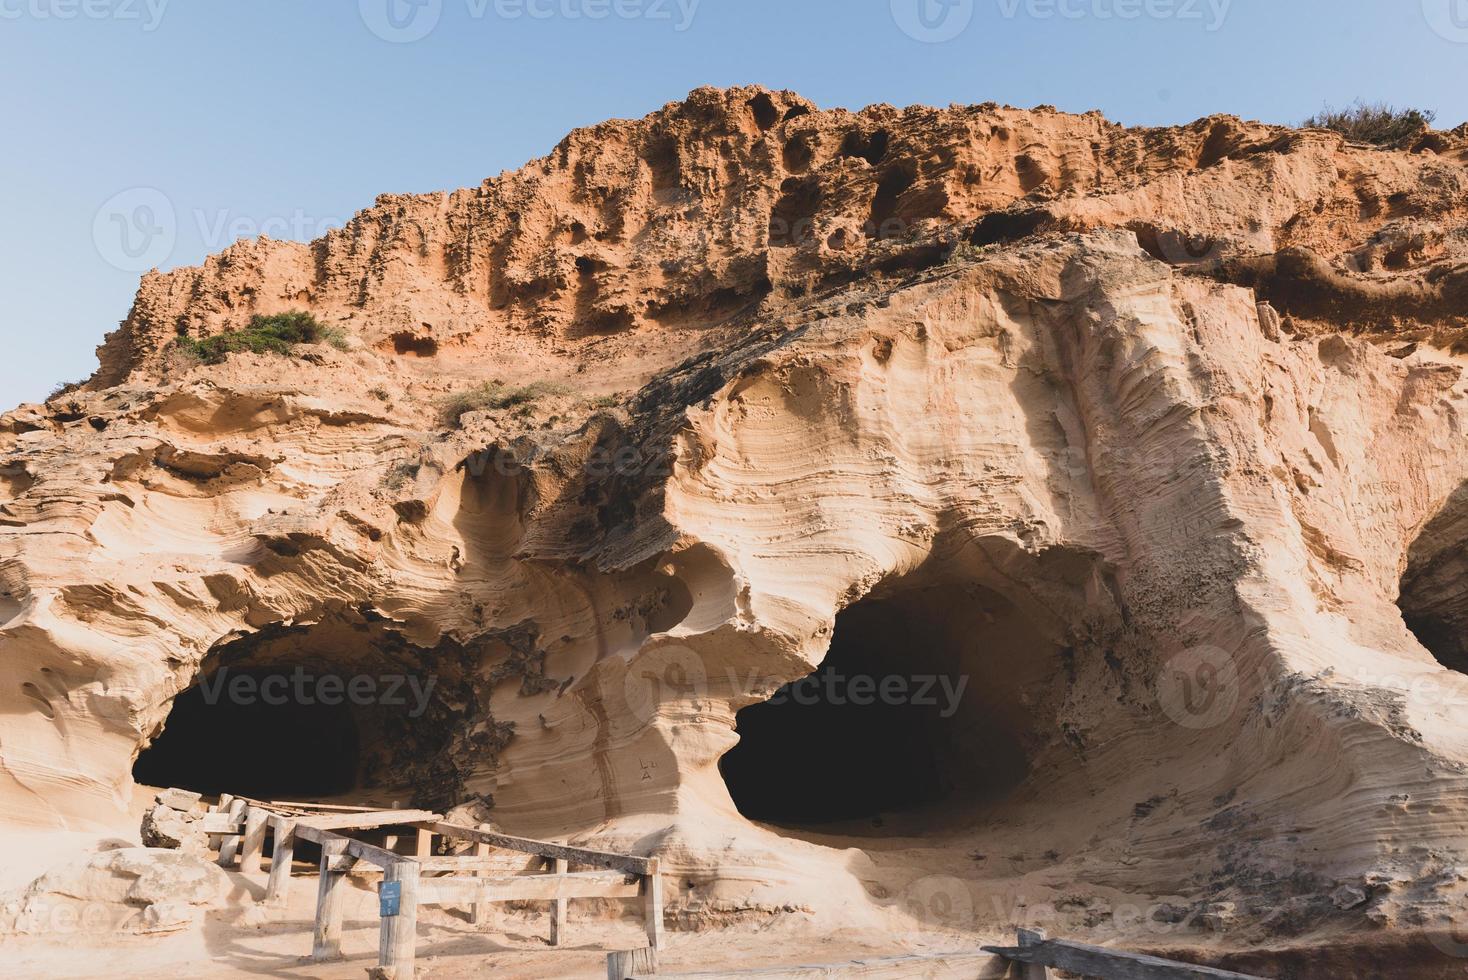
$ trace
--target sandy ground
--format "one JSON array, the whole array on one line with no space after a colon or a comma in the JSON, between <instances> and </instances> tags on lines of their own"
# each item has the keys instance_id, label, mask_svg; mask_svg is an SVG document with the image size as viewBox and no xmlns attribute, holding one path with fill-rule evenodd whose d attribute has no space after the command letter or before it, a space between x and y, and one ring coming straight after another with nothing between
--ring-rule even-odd
<instances>
[{"instance_id":1,"label":"sandy ground","mask_svg":"<svg viewBox=\"0 0 1468 980\"><path fill-rule=\"evenodd\" d=\"M58 927L45 934L0 936L0 955L11 976L61 978L268 977L360 980L377 962L379 928L375 876L354 877L345 915L342 961L315 964L309 960L318 882L311 864L297 861L287 908L271 915L258 905L265 892L266 874L231 873L227 907L209 913L201 927L169 935L142 936L96 924ZM515 980L604 977L607 952L645 945L641 922L630 907L618 918L615 903L572 903L568 945L557 950L548 946L549 920L543 908L494 906L491 919L482 929L471 923L466 909L434 908L419 910L418 976L449 979L490 976ZM854 961L906 956L976 952L982 945L1007 945L1006 937L913 932L911 928L821 933L805 915L793 914L701 932L669 931L660 967L666 974L847 964ZM1120 944L1133 951L1205 962L1266 977L1315 978L1352 976L1370 980L1404 977L1438 980L1468 976L1468 950L1457 936L1353 934L1315 943L1219 954L1219 949ZM51 831L7 834L5 859L0 868L0 894L21 888L39 874L110 842L136 843L136 834L103 835ZM973 977L954 964L920 973L925 977ZM130 910L106 905L114 919Z\"/></svg>"},{"instance_id":2,"label":"sandy ground","mask_svg":"<svg viewBox=\"0 0 1468 980\"><path fill-rule=\"evenodd\" d=\"M288 911L268 922L254 923L254 913L236 908L210 914L203 929L164 937L69 935L0 939L0 951L14 976L65 978L155 978L169 974L217 977L361 978L377 961L378 926L375 914L375 893L364 879L354 891L344 930L344 961L323 964L309 962L316 880L297 875ZM569 947L551 950L545 943L549 920L543 913L499 911L483 932L468 922L465 912L438 908L420 912L419 975L440 978L494 977L515 980L538 978L604 978L607 951L642 945L641 924L631 917L617 921L578 917L572 904ZM840 935L814 936L792 923L708 933L670 933L661 965L668 972L845 962L866 957L945 951L939 947L896 949L877 936ZM247 881L237 874L231 877L255 896L263 895L263 880Z\"/></svg>"},{"instance_id":3,"label":"sandy ground","mask_svg":"<svg viewBox=\"0 0 1468 980\"><path fill-rule=\"evenodd\" d=\"M59 927L49 934L0 936L0 954L13 977L155 979L166 976L336 978L360 978L377 963L379 928L375 877L354 878L345 914L342 961L322 964L309 961L318 881L311 865L297 861L287 910L268 916L257 904L265 893L266 874L248 875L230 871L229 907L208 913L203 927L170 935L138 936L94 924ZM642 923L630 907L622 919L603 903L571 903L568 946L556 950L548 946L549 920L544 910L493 906L491 921L481 929L470 922L466 909L436 908L420 909L418 960L420 976L451 978L492 976L510 979L605 977L607 952L645 945ZM981 944L968 937L934 936L932 942L867 933L814 934L802 916L783 916L764 923L739 925L717 932L669 932L661 964L664 972L842 963L861 958L972 950ZM0 894L21 889L41 874L111 842L138 846L137 832L119 828L112 834L45 831L6 834L5 860L0 865ZM124 910L108 906L114 918Z\"/></svg>"}]
</instances>

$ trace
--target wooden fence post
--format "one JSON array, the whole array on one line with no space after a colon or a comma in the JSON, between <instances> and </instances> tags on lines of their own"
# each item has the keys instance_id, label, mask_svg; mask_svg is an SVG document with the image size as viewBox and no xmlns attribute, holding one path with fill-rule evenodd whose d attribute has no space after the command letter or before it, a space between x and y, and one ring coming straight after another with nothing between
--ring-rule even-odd
<instances>
[{"instance_id":1,"label":"wooden fence post","mask_svg":"<svg viewBox=\"0 0 1468 980\"><path fill-rule=\"evenodd\" d=\"M379 960L379 971L395 980L413 980L415 965L419 882L421 872L418 863L411 861L398 861L385 870L383 884L396 883L398 887L397 915L382 915L381 922Z\"/></svg>"},{"instance_id":2,"label":"wooden fence post","mask_svg":"<svg viewBox=\"0 0 1468 980\"><path fill-rule=\"evenodd\" d=\"M488 920L489 902L475 902L472 907L472 923L478 926L484 926ZM490 845L481 842L475 845L475 857L480 858L487 858L490 853ZM490 873L488 869L482 869L476 872L476 877L488 877Z\"/></svg>"},{"instance_id":3,"label":"wooden fence post","mask_svg":"<svg viewBox=\"0 0 1468 980\"><path fill-rule=\"evenodd\" d=\"M644 908L645 925L650 947L654 950L660 950L664 944L663 911L663 892L658 859L654 858L649 861L648 871L642 882L642 893Z\"/></svg>"},{"instance_id":4,"label":"wooden fence post","mask_svg":"<svg viewBox=\"0 0 1468 980\"><path fill-rule=\"evenodd\" d=\"M644 948L629 951L609 953L607 960L607 980L627 980L631 977L658 973L658 964L657 951L651 948Z\"/></svg>"},{"instance_id":5,"label":"wooden fence post","mask_svg":"<svg viewBox=\"0 0 1468 980\"><path fill-rule=\"evenodd\" d=\"M248 806L245 815L245 823L240 862L240 871L245 874L257 874L261 871L264 840L269 812L260 807Z\"/></svg>"},{"instance_id":6,"label":"wooden fence post","mask_svg":"<svg viewBox=\"0 0 1468 980\"><path fill-rule=\"evenodd\" d=\"M295 821L284 818L277 818L271 822L274 829L274 840L272 860L265 899L267 905L283 908L288 905L291 869L294 857L294 839Z\"/></svg>"},{"instance_id":7,"label":"wooden fence post","mask_svg":"<svg viewBox=\"0 0 1468 980\"><path fill-rule=\"evenodd\" d=\"M341 958L341 941L343 917L347 886L346 840L330 840L321 844L320 878L312 957L313 961L320 962Z\"/></svg>"},{"instance_id":8,"label":"wooden fence post","mask_svg":"<svg viewBox=\"0 0 1468 980\"><path fill-rule=\"evenodd\" d=\"M1018 931L1018 947L1025 948L1040 945L1046 941L1047 935L1045 930L1021 928ZM1025 964L1021 970L1021 980L1050 980L1049 968L1042 964Z\"/></svg>"},{"instance_id":9,"label":"wooden fence post","mask_svg":"<svg viewBox=\"0 0 1468 980\"><path fill-rule=\"evenodd\" d=\"M416 856L420 858L426 858L432 856L434 833L429 830L420 828L417 832Z\"/></svg>"},{"instance_id":10,"label":"wooden fence post","mask_svg":"<svg viewBox=\"0 0 1468 980\"><path fill-rule=\"evenodd\" d=\"M227 868L233 866L240 847L241 839L240 834L231 834L223 837L220 845L218 862L220 866ZM226 813L231 820L238 820L244 817L247 805L244 800L233 799Z\"/></svg>"},{"instance_id":11,"label":"wooden fence post","mask_svg":"<svg viewBox=\"0 0 1468 980\"><path fill-rule=\"evenodd\" d=\"M558 898L553 900L550 931L550 946L560 946L564 941L567 918L568 900L564 898ZM569 871L569 862L564 859L549 859L547 864L552 874L558 876L564 876Z\"/></svg>"}]
</instances>

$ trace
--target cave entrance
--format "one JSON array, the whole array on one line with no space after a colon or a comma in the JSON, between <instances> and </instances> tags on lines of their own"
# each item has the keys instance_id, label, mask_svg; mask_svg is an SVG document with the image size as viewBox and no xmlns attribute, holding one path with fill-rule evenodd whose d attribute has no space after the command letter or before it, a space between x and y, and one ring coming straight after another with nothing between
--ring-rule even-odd
<instances>
[{"instance_id":1,"label":"cave entrance","mask_svg":"<svg viewBox=\"0 0 1468 980\"><path fill-rule=\"evenodd\" d=\"M1426 524L1409 548L1397 602L1407 626L1420 642L1443 666L1468 674L1468 592L1462 585L1468 578L1468 484L1452 495L1436 516Z\"/></svg>"},{"instance_id":2,"label":"cave entrance","mask_svg":"<svg viewBox=\"0 0 1468 980\"><path fill-rule=\"evenodd\" d=\"M479 712L478 663L510 652L504 640L486 640L472 649L446 636L432 649L413 645L389 621L345 610L313 624L273 625L222 640L209 651L191 687L177 695L133 763L134 780L148 786L174 786L211 795L226 793L258 799L359 802L400 799L435 808L455 802L464 776L452 749L463 718Z\"/></svg>"},{"instance_id":3,"label":"cave entrance","mask_svg":"<svg viewBox=\"0 0 1468 980\"><path fill-rule=\"evenodd\" d=\"M226 793L263 800L323 800L354 790L359 778L361 737L351 703L331 697L321 698L297 682L308 675L288 668L247 668L218 673L175 698L161 735L136 758L133 778L142 785L181 788L211 795ZM324 678L312 677L312 686L338 689Z\"/></svg>"},{"instance_id":4,"label":"cave entrance","mask_svg":"<svg viewBox=\"0 0 1468 980\"><path fill-rule=\"evenodd\" d=\"M1061 665L1065 652L999 594L971 584L912 589L862 601L839 614L828 655L818 670L737 715L738 744L721 760L721 771L738 810L748 819L794 828L846 824L845 831L883 825L886 816L1003 798L1025 780L1035 723L1018 696L1027 684L1044 684Z\"/></svg>"}]
</instances>

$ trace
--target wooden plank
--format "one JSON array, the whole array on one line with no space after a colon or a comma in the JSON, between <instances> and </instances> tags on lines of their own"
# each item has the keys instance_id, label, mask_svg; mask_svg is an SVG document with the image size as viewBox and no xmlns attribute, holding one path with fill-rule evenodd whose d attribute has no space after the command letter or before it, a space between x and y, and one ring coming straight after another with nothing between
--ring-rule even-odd
<instances>
[{"instance_id":1,"label":"wooden plank","mask_svg":"<svg viewBox=\"0 0 1468 980\"><path fill-rule=\"evenodd\" d=\"M420 872L415 862L399 860L387 868L383 884L397 883L399 890L398 914L381 917L380 935L379 968L384 974L396 980L413 980L415 970L417 918L420 894Z\"/></svg>"},{"instance_id":2,"label":"wooden plank","mask_svg":"<svg viewBox=\"0 0 1468 980\"><path fill-rule=\"evenodd\" d=\"M218 803L210 805L201 824L202 828L207 835L207 849L218 851L222 843L222 835L231 830L227 827L223 830L210 830L211 820L217 825L222 820L227 822L228 818L227 814L233 797L228 794L221 794Z\"/></svg>"},{"instance_id":3,"label":"wooden plank","mask_svg":"<svg viewBox=\"0 0 1468 980\"><path fill-rule=\"evenodd\" d=\"M490 903L482 901L476 901L472 904L471 921L477 926L482 926L488 923ZM486 860L490 859L490 844L480 842L475 844L475 855L477 859ZM482 870L477 872L478 877L484 878L489 876L487 870Z\"/></svg>"},{"instance_id":4,"label":"wooden plank","mask_svg":"<svg viewBox=\"0 0 1468 980\"><path fill-rule=\"evenodd\" d=\"M552 901L549 944L553 947L562 945L566 928L568 908L568 899L564 897L558 897ZM552 875L564 877L569 873L569 863L564 859L553 859L548 862Z\"/></svg>"},{"instance_id":5,"label":"wooden plank","mask_svg":"<svg viewBox=\"0 0 1468 980\"><path fill-rule=\"evenodd\" d=\"M356 860L346 855L348 840L340 839L321 843L321 863L312 957L313 962L322 962L339 959L342 955L341 944L343 917L347 888L347 875L350 865L343 867L343 863Z\"/></svg>"},{"instance_id":6,"label":"wooden plank","mask_svg":"<svg viewBox=\"0 0 1468 980\"><path fill-rule=\"evenodd\" d=\"M283 908L288 904L291 869L294 856L295 825L293 820L286 818L273 818L270 822L274 832L274 841L272 858L265 899L267 906Z\"/></svg>"},{"instance_id":7,"label":"wooden plank","mask_svg":"<svg viewBox=\"0 0 1468 980\"><path fill-rule=\"evenodd\" d=\"M349 814L327 814L297 818L300 824L323 830L362 830L401 825L405 826L440 821L442 817L429 811L413 810L393 811L389 810Z\"/></svg>"},{"instance_id":8,"label":"wooden plank","mask_svg":"<svg viewBox=\"0 0 1468 980\"><path fill-rule=\"evenodd\" d=\"M1022 948L1027 948L1039 945L1046 941L1047 936L1044 930L1021 928L1017 931L1018 945ZM1047 965L1035 963L1025 964L1017 964L1020 968L1020 980L1050 980L1050 973Z\"/></svg>"},{"instance_id":9,"label":"wooden plank","mask_svg":"<svg viewBox=\"0 0 1468 980\"><path fill-rule=\"evenodd\" d=\"M396 863L413 859L361 841L351 839L335 832L304 824L298 824L294 833L301 839L324 845L329 842L345 841L345 853L355 859L363 861L384 869Z\"/></svg>"},{"instance_id":10,"label":"wooden plank","mask_svg":"<svg viewBox=\"0 0 1468 980\"><path fill-rule=\"evenodd\" d=\"M641 880L641 893L643 900L645 927L650 947L654 950L660 950L664 947L663 888L658 859L650 860L650 867L646 876Z\"/></svg>"},{"instance_id":11,"label":"wooden plank","mask_svg":"<svg viewBox=\"0 0 1468 980\"><path fill-rule=\"evenodd\" d=\"M995 953L1015 962L1041 965L1102 980L1262 980L1254 976L1167 960L1161 958L1062 940L1048 940L1032 945L1013 948L997 947L983 947L986 951Z\"/></svg>"},{"instance_id":12,"label":"wooden plank","mask_svg":"<svg viewBox=\"0 0 1468 980\"><path fill-rule=\"evenodd\" d=\"M415 851L416 855L419 859L423 859L431 857L433 852L433 842L434 834L431 830L420 827L417 831L417 838Z\"/></svg>"},{"instance_id":13,"label":"wooden plank","mask_svg":"<svg viewBox=\"0 0 1468 980\"><path fill-rule=\"evenodd\" d=\"M221 837L239 833L243 830L245 822L243 818L237 818L227 813L211 813L205 815L201 821L201 830L212 837Z\"/></svg>"},{"instance_id":14,"label":"wooden plank","mask_svg":"<svg viewBox=\"0 0 1468 980\"><path fill-rule=\"evenodd\" d=\"M301 839L320 844L330 841L349 839L335 832L314 827L304 823L296 823L296 833Z\"/></svg>"},{"instance_id":15,"label":"wooden plank","mask_svg":"<svg viewBox=\"0 0 1468 980\"><path fill-rule=\"evenodd\" d=\"M258 874L261 870L264 843L269 815L268 811L258 806L249 805L246 810L245 820L241 848L240 871L245 874Z\"/></svg>"},{"instance_id":16,"label":"wooden plank","mask_svg":"<svg viewBox=\"0 0 1468 980\"><path fill-rule=\"evenodd\" d=\"M412 859L360 841L353 840L348 842L348 852L351 856L365 861L383 869L404 861L412 861Z\"/></svg>"},{"instance_id":17,"label":"wooden plank","mask_svg":"<svg viewBox=\"0 0 1468 980\"><path fill-rule=\"evenodd\" d=\"M219 853L218 864L222 867L228 868L234 865L238 856L241 843L241 838L240 834L244 827L247 804L243 799L233 799L227 812L230 822L237 825L235 832L222 837Z\"/></svg>"},{"instance_id":18,"label":"wooden plank","mask_svg":"<svg viewBox=\"0 0 1468 980\"><path fill-rule=\"evenodd\" d=\"M631 977L647 974L654 974L658 973L657 951L651 948L609 953L607 960L607 980L626 980Z\"/></svg>"},{"instance_id":19,"label":"wooden plank","mask_svg":"<svg viewBox=\"0 0 1468 980\"><path fill-rule=\"evenodd\" d=\"M302 810L307 812L318 811L348 813L381 812L382 807L368 806L355 806L279 801L269 801L267 805L273 807Z\"/></svg>"},{"instance_id":20,"label":"wooden plank","mask_svg":"<svg viewBox=\"0 0 1468 980\"><path fill-rule=\"evenodd\" d=\"M636 899L641 893L641 885L618 872L597 871L572 873L564 875L536 875L490 878L426 878L420 884L420 898L423 905L460 905L489 902L528 901L546 901L595 898L610 899Z\"/></svg>"},{"instance_id":21,"label":"wooden plank","mask_svg":"<svg viewBox=\"0 0 1468 980\"><path fill-rule=\"evenodd\" d=\"M488 844L492 846L534 855L544 858L564 859L573 864L622 871L628 874L646 875L653 859L592 850L521 838L443 823L439 821L430 825L429 829L446 837Z\"/></svg>"}]
</instances>

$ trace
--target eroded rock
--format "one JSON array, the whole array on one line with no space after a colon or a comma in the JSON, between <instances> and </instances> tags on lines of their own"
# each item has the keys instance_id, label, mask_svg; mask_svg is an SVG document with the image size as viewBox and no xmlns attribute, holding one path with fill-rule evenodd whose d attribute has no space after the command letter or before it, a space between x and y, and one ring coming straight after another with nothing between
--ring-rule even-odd
<instances>
[{"instance_id":1,"label":"eroded rock","mask_svg":"<svg viewBox=\"0 0 1468 980\"><path fill-rule=\"evenodd\" d=\"M140 830L141 843L148 848L179 849L201 854L206 850L207 839L196 816L159 804L145 814Z\"/></svg>"},{"instance_id":2,"label":"eroded rock","mask_svg":"<svg viewBox=\"0 0 1468 980\"><path fill-rule=\"evenodd\" d=\"M102 852L40 877L15 898L5 903L0 918L0 927L7 931L36 934L131 932L167 932L190 927L201 921L204 911L221 906L228 892L228 878L223 870L203 858L167 850L144 848L126 848Z\"/></svg>"},{"instance_id":3,"label":"eroded rock","mask_svg":"<svg viewBox=\"0 0 1468 980\"><path fill-rule=\"evenodd\" d=\"M453 809L511 832L657 853L670 871L670 918L693 929L802 916L825 928L997 931L1015 921L1004 897L1058 910L1086 895L1075 929L1102 931L1136 920L1255 943L1361 917L1339 881L1398 882L1371 920L1408 929L1462 898L1468 749L1458 727L1468 593L1456 572L1468 535L1464 296L1468 208L1464 134L1442 134L1435 153L1384 151L1221 116L1169 129L1124 129L1099 117L993 107L823 112L791 93L704 90L649 117L575 132L546 158L468 191L387 197L317 243L240 242L199 268L149 275L90 384L0 418L0 629L12 682L0 687L0 822L81 824L117 813L130 772L179 736L167 782L214 786L221 767L243 783L257 755L296 792ZM296 307L345 332L337 347L199 365L174 356L179 329L202 338ZM213 878L181 867L158 878L91 867L87 884L166 928L203 900ZM172 796L148 813L150 842L185 844L189 821ZM930 711L870 718L842 713L860 699ZM286 725L264 711L274 690L296 709ZM1163 897L1159 918L1115 913Z\"/></svg>"}]
</instances>

